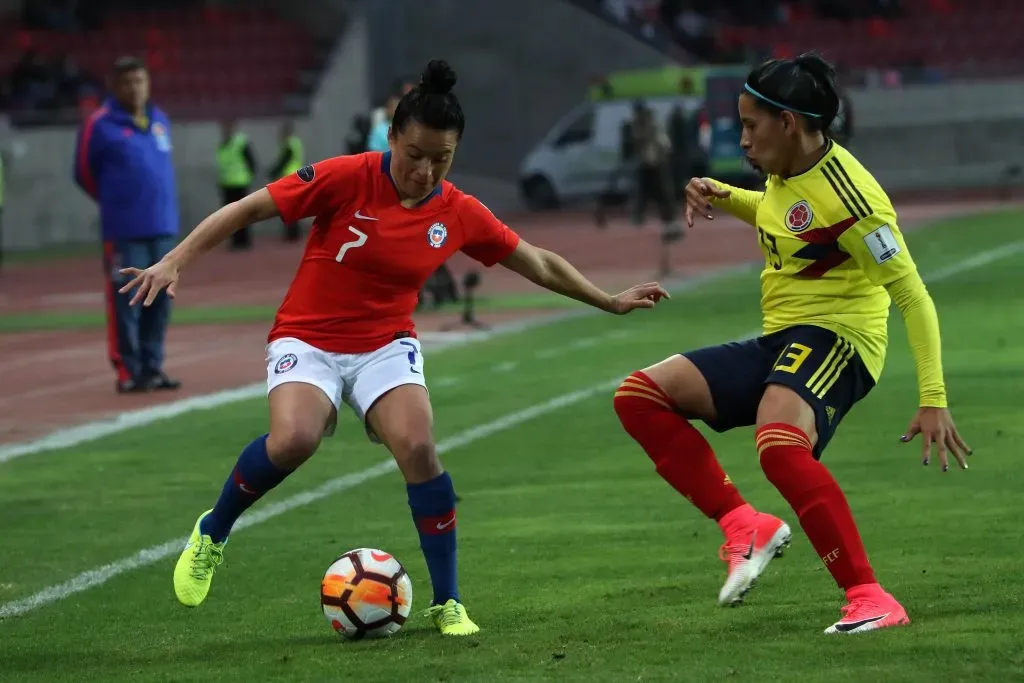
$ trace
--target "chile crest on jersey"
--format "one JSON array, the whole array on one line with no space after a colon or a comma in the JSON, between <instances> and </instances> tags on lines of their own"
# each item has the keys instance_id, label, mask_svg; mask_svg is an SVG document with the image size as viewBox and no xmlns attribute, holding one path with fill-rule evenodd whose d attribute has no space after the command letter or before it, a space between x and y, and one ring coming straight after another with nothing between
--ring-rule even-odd
<instances>
[{"instance_id":1,"label":"chile crest on jersey","mask_svg":"<svg viewBox=\"0 0 1024 683\"><path fill-rule=\"evenodd\" d=\"M446 225L440 222L434 222L428 229L427 234L428 244L434 248L441 248L446 242L448 237L448 233Z\"/></svg>"}]
</instances>

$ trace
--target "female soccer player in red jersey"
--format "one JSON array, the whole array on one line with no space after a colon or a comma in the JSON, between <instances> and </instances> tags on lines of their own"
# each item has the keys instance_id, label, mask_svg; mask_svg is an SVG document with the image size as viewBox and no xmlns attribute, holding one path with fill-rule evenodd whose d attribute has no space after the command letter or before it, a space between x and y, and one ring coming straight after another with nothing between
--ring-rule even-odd
<instances>
[{"instance_id":1,"label":"female soccer player in red jersey","mask_svg":"<svg viewBox=\"0 0 1024 683\"><path fill-rule=\"evenodd\" d=\"M316 217L303 258L268 337L267 356L270 431L244 448L213 509L200 515L173 574L178 601L196 607L206 598L234 521L250 506L314 454L323 436L333 433L341 403L346 403L364 422L369 437L389 447L407 483L408 498L435 593L428 613L443 635L468 635L478 631L462 604L457 587L455 494L451 480L437 457L432 431L432 411L423 374L423 359L412 321L418 294L428 277L458 249L488 266L498 263L547 289L618 315L653 306L668 294L656 283L641 284L612 297L596 287L560 256L526 243L478 201L444 180L466 125L462 109L451 89L457 76L443 61L432 61L423 72L421 83L398 102L389 135L390 151L332 158L307 167L213 213L160 262L147 270L125 269L133 278L121 291L138 288L131 302L149 304L164 287L172 297L181 271L197 258L246 225L279 215L289 225L305 217Z\"/></svg>"},{"instance_id":2,"label":"female soccer player in red jersey","mask_svg":"<svg viewBox=\"0 0 1024 683\"><path fill-rule=\"evenodd\" d=\"M676 355L630 376L615 393L614 406L625 429L646 451L662 477L723 529L727 577L718 599L722 605L738 604L765 567L791 541L789 525L748 505L719 464L710 445L688 420L697 419L719 432L742 426L756 426L756 444L763 472L793 508L806 535L847 597L842 616L826 633L854 633L910 623L905 609L877 583L844 494L819 458L843 417L875 385L884 364L888 308L894 300L904 318L918 370L920 405L901 441L923 436L923 464L928 465L933 442L945 472L950 452L965 470L970 451L958 433L946 405L937 314L897 226L895 211L882 188L852 155L825 134L840 107L831 66L809 53L791 60L772 60L751 71L737 102L742 126L741 145L752 164L768 175L764 192L748 191L705 178L691 180L687 188L687 222L692 226L694 213L710 218L716 205L754 227L765 257L761 282L764 336Z\"/></svg>"}]
</instances>

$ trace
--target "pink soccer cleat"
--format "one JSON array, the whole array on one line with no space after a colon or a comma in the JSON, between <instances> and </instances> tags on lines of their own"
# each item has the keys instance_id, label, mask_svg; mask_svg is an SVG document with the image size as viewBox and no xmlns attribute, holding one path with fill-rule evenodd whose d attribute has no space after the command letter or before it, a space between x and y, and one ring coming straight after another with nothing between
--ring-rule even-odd
<instances>
[{"instance_id":1,"label":"pink soccer cleat","mask_svg":"<svg viewBox=\"0 0 1024 683\"><path fill-rule=\"evenodd\" d=\"M720 549L720 558L728 564L727 577L719 596L719 604L723 606L736 606L742 604L745 594L754 587L758 578L764 571L772 559L782 556L784 548L790 545L792 535L790 527L779 518L763 513L753 513L745 518L737 527L728 529L726 541Z\"/></svg>"},{"instance_id":2,"label":"pink soccer cleat","mask_svg":"<svg viewBox=\"0 0 1024 683\"><path fill-rule=\"evenodd\" d=\"M823 632L827 634L856 634L889 627L908 625L910 621L906 611L892 595L884 591L880 585L876 583L853 587L846 592L847 604L842 607L843 617Z\"/></svg>"}]
</instances>

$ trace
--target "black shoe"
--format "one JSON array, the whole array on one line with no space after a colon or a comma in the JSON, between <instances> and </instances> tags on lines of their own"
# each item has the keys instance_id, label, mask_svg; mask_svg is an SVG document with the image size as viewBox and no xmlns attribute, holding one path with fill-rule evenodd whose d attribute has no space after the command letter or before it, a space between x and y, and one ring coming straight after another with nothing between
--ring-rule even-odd
<instances>
[{"instance_id":1,"label":"black shoe","mask_svg":"<svg viewBox=\"0 0 1024 683\"><path fill-rule=\"evenodd\" d=\"M135 380L136 379L128 379L130 380L117 381L116 390L118 394L126 394L145 393L149 391L150 387L148 383Z\"/></svg>"},{"instance_id":2,"label":"black shoe","mask_svg":"<svg viewBox=\"0 0 1024 683\"><path fill-rule=\"evenodd\" d=\"M164 390L177 390L182 386L179 380L171 378L164 372L161 372L150 376L144 381L148 389L159 391Z\"/></svg>"}]
</instances>

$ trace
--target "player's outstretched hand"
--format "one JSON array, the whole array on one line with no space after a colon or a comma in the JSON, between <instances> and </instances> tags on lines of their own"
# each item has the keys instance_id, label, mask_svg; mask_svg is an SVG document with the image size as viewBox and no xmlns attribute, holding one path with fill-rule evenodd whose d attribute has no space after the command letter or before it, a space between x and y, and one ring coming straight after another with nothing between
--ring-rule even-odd
<instances>
[{"instance_id":1,"label":"player's outstretched hand","mask_svg":"<svg viewBox=\"0 0 1024 683\"><path fill-rule=\"evenodd\" d=\"M123 268L118 272L133 278L118 291L123 294L137 287L137 291L129 302L132 307L142 300L144 306L150 306L161 291L166 288L168 296L175 298L175 288L179 275L179 269L174 263L163 260L144 270L136 268Z\"/></svg>"},{"instance_id":2,"label":"player's outstretched hand","mask_svg":"<svg viewBox=\"0 0 1024 683\"><path fill-rule=\"evenodd\" d=\"M662 286L655 282L636 285L614 296L611 301L610 312L620 315L628 313L637 308L652 308L663 298L671 298L669 294Z\"/></svg>"},{"instance_id":3,"label":"player's outstretched hand","mask_svg":"<svg viewBox=\"0 0 1024 683\"><path fill-rule=\"evenodd\" d=\"M922 407L918 411L904 434L900 438L901 442L908 443L919 433L922 438L922 464L927 466L930 462L932 443L936 444L943 473L949 470L948 453L952 453L962 469L968 469L966 458L974 453L959 434L948 409L933 407Z\"/></svg>"},{"instance_id":4,"label":"player's outstretched hand","mask_svg":"<svg viewBox=\"0 0 1024 683\"><path fill-rule=\"evenodd\" d=\"M709 200L710 197L725 198L731 194L729 190L720 188L714 181L707 178L699 178L693 177L686 186L686 202L685 217L688 227L694 227L694 213L701 215L708 220L713 220L712 205Z\"/></svg>"}]
</instances>

